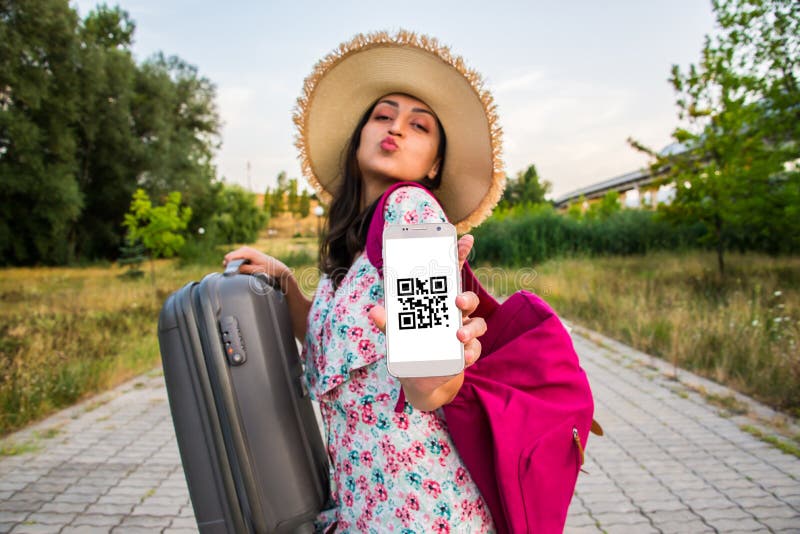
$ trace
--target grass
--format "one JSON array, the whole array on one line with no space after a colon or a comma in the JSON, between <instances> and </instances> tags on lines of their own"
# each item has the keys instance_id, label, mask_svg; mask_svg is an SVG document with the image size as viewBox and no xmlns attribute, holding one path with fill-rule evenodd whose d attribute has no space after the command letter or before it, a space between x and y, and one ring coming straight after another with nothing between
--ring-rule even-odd
<instances>
[{"instance_id":1,"label":"grass","mask_svg":"<svg viewBox=\"0 0 800 534\"><path fill-rule=\"evenodd\" d=\"M478 276L494 295L507 295L522 287L543 296L557 312L570 320L753 396L792 415L800 415L800 360L797 346L800 341L800 258L772 258L756 255L728 255L729 274L723 278L716 275L714 255L703 253L671 254L657 253L641 256L551 260L531 269L474 268ZM156 260L156 287L148 279L122 280L120 267L2 269L0 288L0 436L76 402L146 372L157 375L160 360L156 334L158 312L167 296L186 283L221 269L221 252L234 249L232 245L198 263ZM315 264L316 238L262 238L253 246L285 261L293 270L305 294L312 295L320 276ZM718 400L727 409L735 408L727 398Z\"/></svg>"},{"instance_id":2,"label":"grass","mask_svg":"<svg viewBox=\"0 0 800 534\"><path fill-rule=\"evenodd\" d=\"M722 408L732 415L743 415L748 413L749 411L748 407L743 403L739 401L732 395L719 395L711 393L707 393L703 396L709 403Z\"/></svg>"},{"instance_id":3,"label":"grass","mask_svg":"<svg viewBox=\"0 0 800 534\"><path fill-rule=\"evenodd\" d=\"M142 503L155 494L156 490L155 488L149 488L144 494L141 498L140 501Z\"/></svg>"},{"instance_id":4,"label":"grass","mask_svg":"<svg viewBox=\"0 0 800 534\"><path fill-rule=\"evenodd\" d=\"M33 438L22 442L18 442L11 440L5 440L0 443L0 457L5 456L14 456L39 451L42 447L42 440L52 439L61 434L62 430L57 427L46 428L43 432L33 432Z\"/></svg>"},{"instance_id":5,"label":"grass","mask_svg":"<svg viewBox=\"0 0 800 534\"><path fill-rule=\"evenodd\" d=\"M115 266L100 266L80 268L5 268L0 278L0 436L7 434L64 407L71 405L95 393L107 390L142 373L153 370L160 362L157 338L157 319L161 306L168 295L189 281L201 279L207 273L221 270L222 253L194 264L182 263L176 260L159 260L155 261L156 285L151 284L148 264L143 267L148 275L138 279L126 279L120 276L126 269ZM293 260L295 273L307 294L312 294L318 280L316 269L308 264L316 252L316 239L269 238L259 241L255 246L280 258L287 257Z\"/></svg>"},{"instance_id":6,"label":"grass","mask_svg":"<svg viewBox=\"0 0 800 534\"><path fill-rule=\"evenodd\" d=\"M800 458L800 448L795 444L785 440L780 439L773 435L764 433L763 431L751 425L741 425L740 428L744 431L763 441L772 445L787 454Z\"/></svg>"},{"instance_id":7,"label":"grass","mask_svg":"<svg viewBox=\"0 0 800 534\"><path fill-rule=\"evenodd\" d=\"M748 415L750 412L748 405L736 398L733 394L729 393L724 395L708 392L705 387L688 384L682 384L682 387L690 390L702 396L705 401L710 404L720 408L724 411L718 413L729 417L736 415ZM684 391L684 398L688 398L688 394Z\"/></svg>"},{"instance_id":8,"label":"grass","mask_svg":"<svg viewBox=\"0 0 800 534\"><path fill-rule=\"evenodd\" d=\"M19 443L17 442L6 442L0 443L0 456L15 456L39 451L43 446L37 441L30 440Z\"/></svg>"},{"instance_id":9,"label":"grass","mask_svg":"<svg viewBox=\"0 0 800 534\"><path fill-rule=\"evenodd\" d=\"M800 257L776 258L753 254L728 254L728 271L723 278L717 273L713 253L695 252L680 254L656 253L640 256L563 259L546 261L534 269L504 269L480 267L475 272L497 295L508 294L519 288L532 290L547 300L559 314L579 324L671 362L677 368L686 368L752 396L795 417L800 415Z\"/></svg>"}]
</instances>

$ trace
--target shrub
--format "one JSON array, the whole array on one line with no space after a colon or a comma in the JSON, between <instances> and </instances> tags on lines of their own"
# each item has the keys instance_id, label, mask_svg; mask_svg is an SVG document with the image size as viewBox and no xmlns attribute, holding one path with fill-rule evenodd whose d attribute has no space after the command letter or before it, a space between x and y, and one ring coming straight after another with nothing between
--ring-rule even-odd
<instances>
[{"instance_id":1,"label":"shrub","mask_svg":"<svg viewBox=\"0 0 800 534\"><path fill-rule=\"evenodd\" d=\"M577 219L559 214L551 206L544 204L532 205L528 204L499 211L473 231L476 242L472 261L511 266L522 266L540 263L550 258L580 255L620 255L641 254L658 250L684 250L699 246L698 241L704 231L700 224L676 226L662 219L657 213L644 210L622 210L599 217Z\"/></svg>"},{"instance_id":2,"label":"shrub","mask_svg":"<svg viewBox=\"0 0 800 534\"><path fill-rule=\"evenodd\" d=\"M259 232L267 222L267 215L255 205L255 195L238 186L226 186L219 192L215 213L212 219L213 228L208 229L218 243L248 243L256 240Z\"/></svg>"}]
</instances>

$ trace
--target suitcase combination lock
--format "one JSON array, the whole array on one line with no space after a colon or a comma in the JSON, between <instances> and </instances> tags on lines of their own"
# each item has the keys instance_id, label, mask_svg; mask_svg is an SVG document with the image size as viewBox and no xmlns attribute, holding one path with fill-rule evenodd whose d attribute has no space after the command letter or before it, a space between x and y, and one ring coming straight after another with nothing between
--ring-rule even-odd
<instances>
[{"instance_id":1,"label":"suitcase combination lock","mask_svg":"<svg viewBox=\"0 0 800 534\"><path fill-rule=\"evenodd\" d=\"M239 328L236 318L232 316L225 316L220 321L220 327L222 335L223 344L225 353L230 365L235 366L242 365L246 360L246 355Z\"/></svg>"}]
</instances>

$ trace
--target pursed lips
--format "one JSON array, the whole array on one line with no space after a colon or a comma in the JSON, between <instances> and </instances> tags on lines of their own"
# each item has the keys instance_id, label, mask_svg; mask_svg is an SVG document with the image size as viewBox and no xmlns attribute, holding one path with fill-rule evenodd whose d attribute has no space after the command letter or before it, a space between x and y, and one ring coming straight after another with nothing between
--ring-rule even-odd
<instances>
[{"instance_id":1,"label":"pursed lips","mask_svg":"<svg viewBox=\"0 0 800 534\"><path fill-rule=\"evenodd\" d=\"M382 140L380 144L381 148L386 151L393 151L397 150L398 146L394 139L388 136Z\"/></svg>"}]
</instances>

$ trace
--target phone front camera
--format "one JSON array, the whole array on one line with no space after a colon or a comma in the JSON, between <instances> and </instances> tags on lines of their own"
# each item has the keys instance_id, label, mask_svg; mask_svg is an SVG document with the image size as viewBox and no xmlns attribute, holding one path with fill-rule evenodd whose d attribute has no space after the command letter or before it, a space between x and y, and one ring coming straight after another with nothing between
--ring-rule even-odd
<instances>
[{"instance_id":1,"label":"phone front camera","mask_svg":"<svg viewBox=\"0 0 800 534\"><path fill-rule=\"evenodd\" d=\"M437 226L437 231L440 231L441 229L441 227L439 226Z\"/></svg>"}]
</instances>

